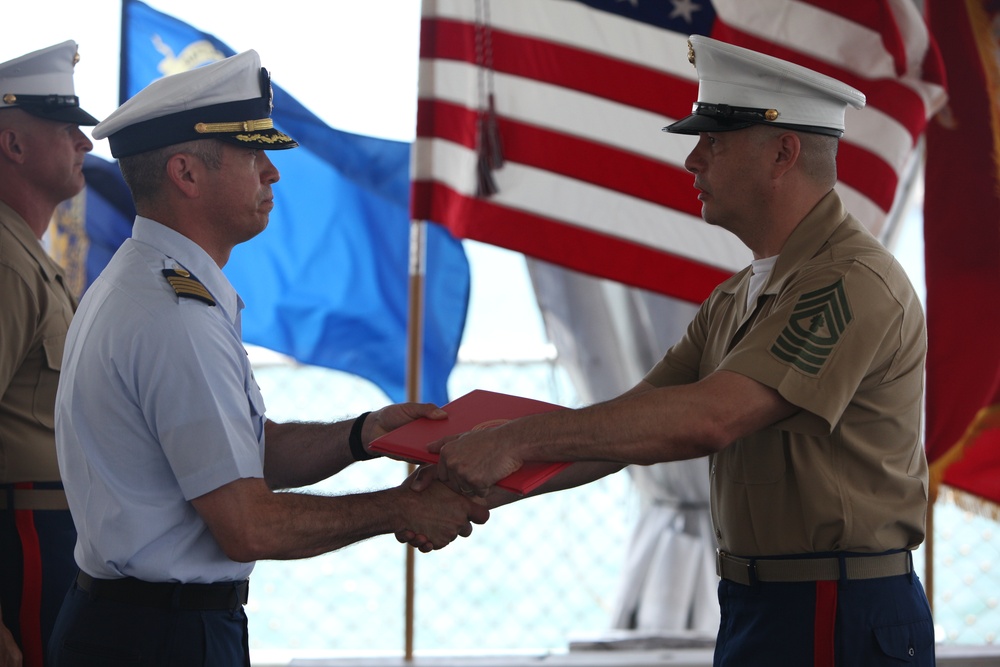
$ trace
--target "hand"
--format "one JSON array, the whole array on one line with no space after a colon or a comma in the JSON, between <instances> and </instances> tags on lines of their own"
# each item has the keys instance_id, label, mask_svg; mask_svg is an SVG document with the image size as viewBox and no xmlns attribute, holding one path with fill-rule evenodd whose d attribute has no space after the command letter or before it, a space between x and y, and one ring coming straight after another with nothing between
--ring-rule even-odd
<instances>
[{"instance_id":1,"label":"hand","mask_svg":"<svg viewBox=\"0 0 1000 667\"><path fill-rule=\"evenodd\" d=\"M411 490L420 493L436 482L436 466L432 464L424 464L408 477L407 481ZM409 545L423 552L431 551L433 546L425 535L418 534L411 530L404 530L394 533L398 542ZM495 496L504 496L503 500L497 500L496 505L503 504L521 496L505 491L495 487L490 498L471 497L469 500L488 509L493 506L491 500Z\"/></svg>"},{"instance_id":2,"label":"hand","mask_svg":"<svg viewBox=\"0 0 1000 667\"><path fill-rule=\"evenodd\" d=\"M423 552L444 548L458 536L467 537L472 534L472 523L483 524L489 519L489 511L481 503L454 493L445 485L433 479L433 466L424 466L413 473L399 487L407 504L410 528L396 532L397 541L408 543Z\"/></svg>"},{"instance_id":3,"label":"hand","mask_svg":"<svg viewBox=\"0 0 1000 667\"><path fill-rule=\"evenodd\" d=\"M22 667L23 661L22 654L9 629L0 623L0 667Z\"/></svg>"},{"instance_id":4,"label":"hand","mask_svg":"<svg viewBox=\"0 0 1000 667\"><path fill-rule=\"evenodd\" d=\"M427 451L440 454L437 470L439 479L457 492L467 496L486 497L495 483L503 479L520 468L524 461L514 453L514 447L504 439L506 426L471 432L443 439L430 444Z\"/></svg>"},{"instance_id":5,"label":"hand","mask_svg":"<svg viewBox=\"0 0 1000 667\"><path fill-rule=\"evenodd\" d=\"M391 404L368 415L363 425L361 436L366 448L374 440L416 419L425 418L438 420L447 418L447 413L433 403L410 403Z\"/></svg>"},{"instance_id":6,"label":"hand","mask_svg":"<svg viewBox=\"0 0 1000 667\"><path fill-rule=\"evenodd\" d=\"M407 479L403 484L409 484L410 489L418 493L423 491L429 486L435 482L435 468L431 465L424 465L418 467ZM423 552L427 552L433 549L433 545L429 541L425 535L419 535L410 529L395 532L396 538L398 542L409 545Z\"/></svg>"}]
</instances>

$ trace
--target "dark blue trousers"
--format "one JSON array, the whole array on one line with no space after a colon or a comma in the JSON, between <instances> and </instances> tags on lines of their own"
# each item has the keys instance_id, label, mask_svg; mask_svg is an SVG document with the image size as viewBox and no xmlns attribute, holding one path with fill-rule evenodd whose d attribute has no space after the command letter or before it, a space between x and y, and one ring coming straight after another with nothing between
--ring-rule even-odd
<instances>
[{"instance_id":1,"label":"dark blue trousers","mask_svg":"<svg viewBox=\"0 0 1000 667\"><path fill-rule=\"evenodd\" d=\"M47 643L65 594L72 584L77 568L73 555L77 535L69 510L40 510L2 509L0 513L0 603L4 625L10 630L22 651L25 667L42 667ZM35 483L30 486L38 489L61 488L59 483ZM13 489L13 485L1 485L0 494ZM13 504L12 497L8 496L8 508Z\"/></svg>"},{"instance_id":2,"label":"dark blue trousers","mask_svg":"<svg viewBox=\"0 0 1000 667\"><path fill-rule=\"evenodd\" d=\"M92 599L91 595L74 585L66 596L50 641L51 667L250 667L247 618L242 605L233 610L209 611L146 607L103 599Z\"/></svg>"},{"instance_id":3,"label":"dark blue trousers","mask_svg":"<svg viewBox=\"0 0 1000 667\"><path fill-rule=\"evenodd\" d=\"M721 622L713 667L923 667L933 667L935 663L934 629L930 610L922 585L915 573L878 579L796 583L756 583L747 586L722 579L719 588Z\"/></svg>"}]
</instances>

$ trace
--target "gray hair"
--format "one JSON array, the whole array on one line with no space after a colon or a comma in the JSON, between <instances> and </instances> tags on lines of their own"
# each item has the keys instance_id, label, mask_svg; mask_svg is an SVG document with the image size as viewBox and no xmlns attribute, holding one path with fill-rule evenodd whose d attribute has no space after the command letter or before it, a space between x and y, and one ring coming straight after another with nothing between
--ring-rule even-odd
<instances>
[{"instance_id":1,"label":"gray hair","mask_svg":"<svg viewBox=\"0 0 1000 667\"><path fill-rule=\"evenodd\" d=\"M839 139L831 136L812 133L799 133L802 149L799 157L804 171L810 179L824 186L833 187L837 180L837 173L836 158L839 145Z\"/></svg>"}]
</instances>

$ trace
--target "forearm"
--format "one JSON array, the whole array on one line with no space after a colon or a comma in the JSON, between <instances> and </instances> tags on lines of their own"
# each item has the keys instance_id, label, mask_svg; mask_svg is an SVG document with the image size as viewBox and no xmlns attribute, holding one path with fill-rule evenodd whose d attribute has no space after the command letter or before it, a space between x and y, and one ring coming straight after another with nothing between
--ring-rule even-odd
<instances>
[{"instance_id":1,"label":"forearm","mask_svg":"<svg viewBox=\"0 0 1000 667\"><path fill-rule=\"evenodd\" d=\"M522 460L579 461L599 461L646 465L661 462L698 458L719 451L747 433L754 432L790 415L796 408L787 402L776 392L742 375L721 371L693 384L639 390L610 401L573 411L556 411L509 424L513 429L503 437Z\"/></svg>"},{"instance_id":2,"label":"forearm","mask_svg":"<svg viewBox=\"0 0 1000 667\"><path fill-rule=\"evenodd\" d=\"M471 522L482 523L488 518L488 512L479 505L453 492L443 484L435 483L420 492L412 491L408 480L398 487L376 492L332 497L285 492L275 494L261 479L247 478L234 481L191 501L225 554L234 561L247 562L262 559L288 559L309 557L337 549L377 535L408 530L427 536L433 548L441 548L459 536L471 534Z\"/></svg>"},{"instance_id":3,"label":"forearm","mask_svg":"<svg viewBox=\"0 0 1000 667\"><path fill-rule=\"evenodd\" d=\"M355 461L371 454L369 447L371 441L417 418L443 419L447 415L432 403L406 403L387 406L365 415L363 421L357 422L361 417L334 423L287 423L265 422L266 439L264 471L266 480L271 489L297 488L318 482L335 474ZM359 451L356 458L350 444L352 429L356 423L363 427L357 430L355 447Z\"/></svg>"},{"instance_id":4,"label":"forearm","mask_svg":"<svg viewBox=\"0 0 1000 667\"><path fill-rule=\"evenodd\" d=\"M701 457L721 450L743 435L761 429L790 415L796 408L782 399L778 393L741 375L721 371L690 385L655 388L643 383L618 399L576 410L558 410L517 419L495 428L467 433L454 440L432 444L431 449L440 453L436 477L460 493L471 492L484 497L493 486L527 462L600 462L619 465L656 463Z\"/></svg>"},{"instance_id":5,"label":"forearm","mask_svg":"<svg viewBox=\"0 0 1000 667\"><path fill-rule=\"evenodd\" d=\"M398 491L394 488L381 491L332 497L289 492L274 493L271 501L262 507L255 517L248 517L247 536L241 552L229 555L235 560L248 561L264 559L275 559L279 560L305 558L336 550L379 535L394 532L406 526Z\"/></svg>"},{"instance_id":6,"label":"forearm","mask_svg":"<svg viewBox=\"0 0 1000 667\"><path fill-rule=\"evenodd\" d=\"M336 474L354 462L348 444L348 438L354 419L333 423L311 423L295 422L285 423L267 422L264 472L267 485L273 489L297 488L313 484Z\"/></svg>"},{"instance_id":7,"label":"forearm","mask_svg":"<svg viewBox=\"0 0 1000 667\"><path fill-rule=\"evenodd\" d=\"M699 433L691 412L683 407L683 394L668 398L669 389L661 389L623 397L611 401L571 411L556 411L509 423L495 433L505 447L523 461L565 461L576 462L593 461L623 465L645 464L703 456L714 451L722 439L710 431Z\"/></svg>"},{"instance_id":8,"label":"forearm","mask_svg":"<svg viewBox=\"0 0 1000 667\"><path fill-rule=\"evenodd\" d=\"M572 488L583 485L622 470L625 466L619 463L597 462L578 462L571 465L527 494L522 495L496 486L492 487L484 500L487 508L492 509L523 499Z\"/></svg>"}]
</instances>

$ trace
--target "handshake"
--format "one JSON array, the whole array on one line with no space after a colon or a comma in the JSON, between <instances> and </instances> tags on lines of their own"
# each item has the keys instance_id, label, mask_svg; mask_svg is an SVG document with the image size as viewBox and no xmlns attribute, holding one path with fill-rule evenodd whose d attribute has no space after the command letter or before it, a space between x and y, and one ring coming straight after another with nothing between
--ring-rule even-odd
<instances>
[{"instance_id":1,"label":"handshake","mask_svg":"<svg viewBox=\"0 0 1000 667\"><path fill-rule=\"evenodd\" d=\"M425 465L420 467L392 492L398 492L398 506L408 528L395 531L396 539L402 543L407 543L423 552L444 548L458 536L467 537L472 534L472 524L485 524L490 514L486 499L462 494L437 478L436 466Z\"/></svg>"},{"instance_id":2,"label":"handshake","mask_svg":"<svg viewBox=\"0 0 1000 667\"><path fill-rule=\"evenodd\" d=\"M489 519L489 509L521 497L564 468L568 463L525 462L514 453L516 448L505 442L503 425L518 417L561 409L560 406L524 398L480 390L476 390L448 404L442 410L414 420L379 437L369 444L370 450L421 466L397 489L407 517L406 529L395 531L396 539L425 552L442 548L459 536L468 537L472 532L472 523L483 524Z\"/></svg>"}]
</instances>

